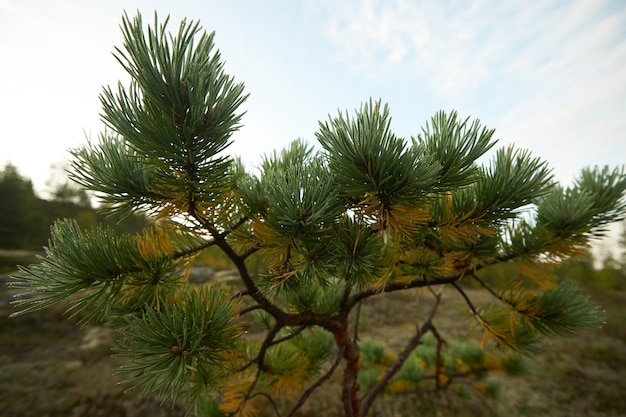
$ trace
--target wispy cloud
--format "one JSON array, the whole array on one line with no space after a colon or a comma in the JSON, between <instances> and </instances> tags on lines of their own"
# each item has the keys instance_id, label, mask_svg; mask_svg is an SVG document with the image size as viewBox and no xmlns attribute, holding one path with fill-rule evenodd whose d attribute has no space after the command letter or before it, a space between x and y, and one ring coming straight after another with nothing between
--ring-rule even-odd
<instances>
[{"instance_id":1,"label":"wispy cloud","mask_svg":"<svg viewBox=\"0 0 626 417\"><path fill-rule=\"evenodd\" d=\"M425 80L435 92L442 94L454 94L479 88L496 80L513 83L530 82L547 73L553 74L564 67L587 68L599 62L589 62L590 57L605 60L605 55L619 37L624 41L626 17L626 8L612 11L609 2L580 0L566 4L553 1L534 2L502 2L487 0L468 2L417 2L408 0L386 1L365 0L365 1L327 2L329 13L328 33L337 45L340 56L355 70L372 77L381 76L398 66L410 66L416 77Z\"/></svg>"},{"instance_id":2,"label":"wispy cloud","mask_svg":"<svg viewBox=\"0 0 626 417\"><path fill-rule=\"evenodd\" d=\"M538 150L540 154L560 165L568 158L576 158L582 147L605 147L609 152L595 154L597 160L608 154L607 163L626 163L626 47L626 7L619 1L586 1L501 2L492 0L425 2L399 0L392 2L367 0L346 2L328 2L329 20L326 32L336 46L339 55L352 70L367 78L376 78L403 75L407 84L423 83L440 102L471 108L473 112L487 112L489 117L499 124L498 129L506 137ZM572 175L573 169L562 167L563 177ZM583 157L576 169L593 160Z\"/></svg>"}]
</instances>

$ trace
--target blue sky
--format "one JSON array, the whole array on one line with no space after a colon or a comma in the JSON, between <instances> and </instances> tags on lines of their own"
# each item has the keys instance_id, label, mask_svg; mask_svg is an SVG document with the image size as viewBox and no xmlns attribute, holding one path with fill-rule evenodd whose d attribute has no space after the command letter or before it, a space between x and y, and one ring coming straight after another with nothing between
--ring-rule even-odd
<instances>
[{"instance_id":1,"label":"blue sky","mask_svg":"<svg viewBox=\"0 0 626 417\"><path fill-rule=\"evenodd\" d=\"M314 143L318 121L343 110L358 108L363 101L380 98L391 106L392 126L400 137L417 136L425 122L439 109L456 109L463 116L478 118L487 126L495 129L501 145L515 144L548 161L558 179L568 185L583 166L626 164L626 4L623 0L521 1L476 0L414 1L319 0L287 1L158 1L0 0L0 163L11 162L40 189L44 187L52 164L67 158L67 149L82 145L88 135L95 139L102 127L98 117L100 88L125 76L110 53L121 40L119 26L124 9L132 16L139 9L148 22L156 9L161 17L171 14L170 28L176 29L181 18L198 19L206 30L216 30L216 43L226 61L226 70L245 83L250 96L242 130L237 134L231 151L241 156L251 169L263 155L299 137Z\"/></svg>"}]
</instances>

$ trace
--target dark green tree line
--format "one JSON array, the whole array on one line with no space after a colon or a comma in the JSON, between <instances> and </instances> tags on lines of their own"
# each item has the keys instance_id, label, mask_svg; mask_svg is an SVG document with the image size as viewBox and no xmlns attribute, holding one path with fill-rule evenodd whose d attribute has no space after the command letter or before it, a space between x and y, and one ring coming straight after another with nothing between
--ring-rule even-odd
<instances>
[{"instance_id":1,"label":"dark green tree line","mask_svg":"<svg viewBox=\"0 0 626 417\"><path fill-rule=\"evenodd\" d=\"M53 184L50 190L50 198L46 199L39 197L35 191L31 180L21 175L16 167L8 163L0 173L0 194L3 202L0 206L0 249L19 250L39 250L47 243L50 236L50 228L56 219L63 218L74 219L83 228L93 227L99 224L106 224L123 231L138 231L147 223L144 217L132 216L129 222L122 225L117 224L118 220L101 216L93 206L87 193L66 177L57 179L57 183Z\"/></svg>"},{"instance_id":2,"label":"dark green tree line","mask_svg":"<svg viewBox=\"0 0 626 417\"><path fill-rule=\"evenodd\" d=\"M38 209L39 200L35 194L32 183L29 179L22 177L15 166L8 163L0 173L0 193L3 202L0 206L0 249L30 249L45 244L45 240L41 239L42 235L39 226L40 211Z\"/></svg>"}]
</instances>

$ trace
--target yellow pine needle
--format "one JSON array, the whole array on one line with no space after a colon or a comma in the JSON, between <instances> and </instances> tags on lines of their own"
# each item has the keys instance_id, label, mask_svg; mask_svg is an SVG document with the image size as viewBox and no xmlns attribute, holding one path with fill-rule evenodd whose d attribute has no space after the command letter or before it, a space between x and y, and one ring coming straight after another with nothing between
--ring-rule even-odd
<instances>
[{"instance_id":1,"label":"yellow pine needle","mask_svg":"<svg viewBox=\"0 0 626 417\"><path fill-rule=\"evenodd\" d=\"M519 319L515 313L514 309L509 312L509 328L513 336L515 333L515 326L519 321Z\"/></svg>"},{"instance_id":2,"label":"yellow pine needle","mask_svg":"<svg viewBox=\"0 0 626 417\"><path fill-rule=\"evenodd\" d=\"M169 254L174 252L174 247L170 237L165 229L158 227L145 230L142 235L138 235L135 239L140 255L147 260L157 258L164 255Z\"/></svg>"},{"instance_id":3,"label":"yellow pine needle","mask_svg":"<svg viewBox=\"0 0 626 417\"><path fill-rule=\"evenodd\" d=\"M559 262L564 258L571 258L581 257L587 254L588 248L588 239L577 235L579 239L575 241L569 239L565 239L555 236L547 239L549 243L547 247L555 262Z\"/></svg>"},{"instance_id":4,"label":"yellow pine needle","mask_svg":"<svg viewBox=\"0 0 626 417\"><path fill-rule=\"evenodd\" d=\"M381 291L384 289L385 285L391 281L393 276L395 275L393 271L390 270L384 274L379 278L372 284L372 289L375 291Z\"/></svg>"},{"instance_id":5,"label":"yellow pine needle","mask_svg":"<svg viewBox=\"0 0 626 417\"><path fill-rule=\"evenodd\" d=\"M393 204L386 210L384 210L382 218L388 228L396 232L400 235L404 237L410 238L411 234L415 232L427 222L428 218L428 214L427 210L400 204Z\"/></svg>"},{"instance_id":6,"label":"yellow pine needle","mask_svg":"<svg viewBox=\"0 0 626 417\"><path fill-rule=\"evenodd\" d=\"M479 342L483 348L488 344L490 338L496 341L503 349L511 349L511 347L515 345L515 341L514 334L510 327L502 325L495 327L484 321L480 315L475 316L481 326L485 331L481 337Z\"/></svg>"},{"instance_id":7,"label":"yellow pine needle","mask_svg":"<svg viewBox=\"0 0 626 417\"><path fill-rule=\"evenodd\" d=\"M272 274L276 274L271 278L273 284L270 286L270 290L273 291L277 289L281 286L290 278L296 275L298 271L296 270L289 270L285 268L281 270L276 269L272 270L270 268L269 272Z\"/></svg>"},{"instance_id":8,"label":"yellow pine needle","mask_svg":"<svg viewBox=\"0 0 626 417\"><path fill-rule=\"evenodd\" d=\"M179 279L181 283L182 282L187 282L189 278L191 272L192 262L185 262L185 267Z\"/></svg>"},{"instance_id":9,"label":"yellow pine needle","mask_svg":"<svg viewBox=\"0 0 626 417\"><path fill-rule=\"evenodd\" d=\"M437 375L439 386L444 387L449 383L450 379L445 373L439 373Z\"/></svg>"},{"instance_id":10,"label":"yellow pine needle","mask_svg":"<svg viewBox=\"0 0 626 417\"><path fill-rule=\"evenodd\" d=\"M391 391L397 394L405 393L410 391L414 389L416 384L414 381L410 381L405 379L400 379L390 383L388 386Z\"/></svg>"},{"instance_id":11,"label":"yellow pine needle","mask_svg":"<svg viewBox=\"0 0 626 417\"><path fill-rule=\"evenodd\" d=\"M503 368L502 361L500 360L498 356L490 354L489 354L487 355L486 355L483 363L482 366L487 369L500 370L504 369Z\"/></svg>"},{"instance_id":12,"label":"yellow pine needle","mask_svg":"<svg viewBox=\"0 0 626 417\"><path fill-rule=\"evenodd\" d=\"M471 371L471 367L461 359L457 359L456 361L456 365L458 372L462 373Z\"/></svg>"},{"instance_id":13,"label":"yellow pine needle","mask_svg":"<svg viewBox=\"0 0 626 417\"><path fill-rule=\"evenodd\" d=\"M475 390L479 393L485 395L487 392L487 387L485 383L481 381L474 383L474 390Z\"/></svg>"},{"instance_id":14,"label":"yellow pine needle","mask_svg":"<svg viewBox=\"0 0 626 417\"><path fill-rule=\"evenodd\" d=\"M222 395L220 399L219 406L220 410L228 414L233 414L245 417L253 417L258 415L258 410L255 406L254 401L249 399L244 402L244 398L250 387L251 379L230 379L229 382L223 386Z\"/></svg>"},{"instance_id":15,"label":"yellow pine needle","mask_svg":"<svg viewBox=\"0 0 626 417\"><path fill-rule=\"evenodd\" d=\"M443 257L443 264L441 268L445 275L459 272L464 273L470 270L472 266L472 262L473 258L471 253L464 251L454 251L446 253Z\"/></svg>"},{"instance_id":16,"label":"yellow pine needle","mask_svg":"<svg viewBox=\"0 0 626 417\"><path fill-rule=\"evenodd\" d=\"M529 301L533 294L529 294L526 298L516 303L513 309L518 313L522 315L528 320L532 320L538 316L542 312L540 304L532 303Z\"/></svg>"},{"instance_id":17,"label":"yellow pine needle","mask_svg":"<svg viewBox=\"0 0 626 417\"><path fill-rule=\"evenodd\" d=\"M280 373L274 374L274 378L270 381L270 393L276 396L283 397L288 397L297 394L305 384L309 376L307 372L309 365L309 361L295 352L289 360L292 365L287 369L281 369Z\"/></svg>"},{"instance_id":18,"label":"yellow pine needle","mask_svg":"<svg viewBox=\"0 0 626 417\"><path fill-rule=\"evenodd\" d=\"M519 271L520 274L536 283L540 288L545 289L552 288L556 283L556 279L557 277L553 270L553 266L551 263L545 262L540 263L535 261L527 260L517 261L511 262L515 270Z\"/></svg>"},{"instance_id":19,"label":"yellow pine needle","mask_svg":"<svg viewBox=\"0 0 626 417\"><path fill-rule=\"evenodd\" d=\"M254 221L252 226L254 239L261 248L260 253L265 256L270 263L270 265L275 267L284 263L288 256L289 252L293 245L293 239L283 236L267 226L267 224L259 220Z\"/></svg>"}]
</instances>

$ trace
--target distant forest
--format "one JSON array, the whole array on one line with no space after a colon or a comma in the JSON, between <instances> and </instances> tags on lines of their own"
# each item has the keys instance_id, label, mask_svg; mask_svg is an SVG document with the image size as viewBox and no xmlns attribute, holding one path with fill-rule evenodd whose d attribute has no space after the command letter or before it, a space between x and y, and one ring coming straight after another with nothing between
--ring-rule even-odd
<instances>
[{"instance_id":1,"label":"distant forest","mask_svg":"<svg viewBox=\"0 0 626 417\"><path fill-rule=\"evenodd\" d=\"M32 181L19 173L16 167L11 164L6 164L0 172L0 193L2 200L0 207L0 249L15 250L41 250L48 242L50 227L57 218L68 218L75 219L84 228L89 228L101 224L109 225L123 232L134 232L139 230L147 224L147 219L140 216L134 216L119 224L117 219L106 218L98 213L86 191L77 186L66 177L51 184L48 191L49 197L45 199L38 196L33 187Z\"/></svg>"}]
</instances>

